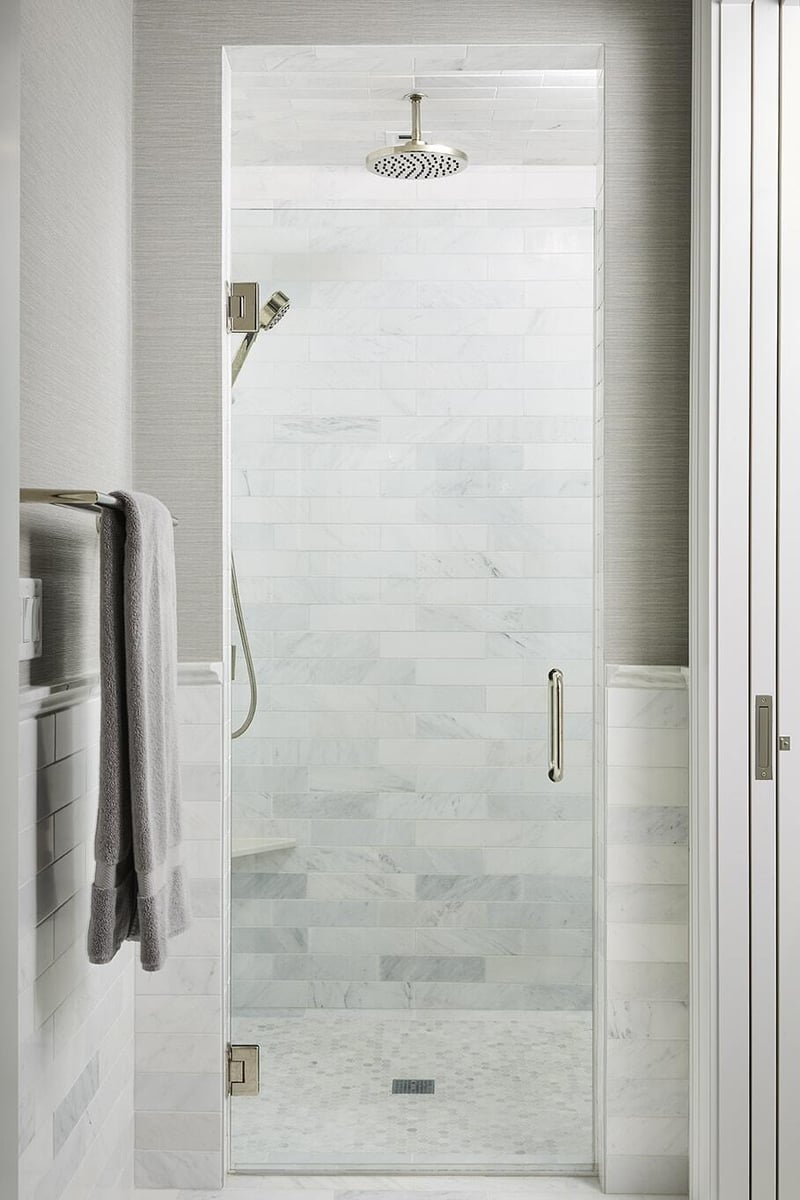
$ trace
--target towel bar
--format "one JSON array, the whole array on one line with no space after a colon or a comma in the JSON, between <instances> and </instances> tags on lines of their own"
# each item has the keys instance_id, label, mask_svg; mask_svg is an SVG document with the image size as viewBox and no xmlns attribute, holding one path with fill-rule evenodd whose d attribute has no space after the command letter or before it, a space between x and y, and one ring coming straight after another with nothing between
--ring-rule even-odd
<instances>
[{"instance_id":1,"label":"towel bar","mask_svg":"<svg viewBox=\"0 0 800 1200\"><path fill-rule=\"evenodd\" d=\"M122 508L121 502L115 497L111 495L91 490L55 490L23 488L20 492L20 503L42 503L74 508L85 509L96 513L103 508ZM177 526L177 521L173 516L173 526Z\"/></svg>"}]
</instances>

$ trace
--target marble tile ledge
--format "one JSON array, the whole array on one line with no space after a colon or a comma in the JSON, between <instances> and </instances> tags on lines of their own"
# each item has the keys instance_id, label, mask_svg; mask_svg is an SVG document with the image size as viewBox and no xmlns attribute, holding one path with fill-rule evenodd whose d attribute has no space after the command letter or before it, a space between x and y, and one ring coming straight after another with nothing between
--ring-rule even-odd
<instances>
[{"instance_id":1,"label":"marble tile ledge","mask_svg":"<svg viewBox=\"0 0 800 1200\"><path fill-rule=\"evenodd\" d=\"M404 1200L411 1200L415 1197L440 1197L444 1200L492 1200L496 1197L513 1197L518 1200L581 1200L602 1195L597 1179L556 1176L514 1176L492 1177L468 1176L286 1176L258 1177L250 1175L230 1175L223 1190L136 1189L132 1194L132 1200L223 1200L227 1197L237 1200L289 1200L302 1192L306 1200L387 1200L401 1193ZM618 1195L615 1200L654 1200L645 1194ZM683 1196L661 1196L658 1200L688 1200Z\"/></svg>"},{"instance_id":2,"label":"marble tile ledge","mask_svg":"<svg viewBox=\"0 0 800 1200\"><path fill-rule=\"evenodd\" d=\"M646 666L606 664L606 686L617 688L685 689L689 682L689 668L681 666Z\"/></svg>"}]
</instances>

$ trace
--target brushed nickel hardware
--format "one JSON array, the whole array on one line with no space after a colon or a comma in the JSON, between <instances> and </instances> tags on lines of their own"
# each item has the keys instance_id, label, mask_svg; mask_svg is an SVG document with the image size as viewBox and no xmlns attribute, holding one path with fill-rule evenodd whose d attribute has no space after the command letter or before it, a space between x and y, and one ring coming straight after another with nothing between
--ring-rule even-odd
<instances>
[{"instance_id":1,"label":"brushed nickel hardware","mask_svg":"<svg viewBox=\"0 0 800 1200\"><path fill-rule=\"evenodd\" d=\"M562 671L554 667L548 674L549 752L550 762L548 777L554 784L563 780L564 769L564 724L563 701L564 679Z\"/></svg>"},{"instance_id":2,"label":"brushed nickel hardware","mask_svg":"<svg viewBox=\"0 0 800 1200\"><path fill-rule=\"evenodd\" d=\"M229 299L228 327L231 332L245 332L244 337L233 359L231 369L231 387L233 388L246 359L261 330L269 331L282 319L290 307L290 298L283 292L277 289L259 310L259 289L257 283L235 283L230 286ZM234 612L248 676L250 697L248 713L243 722L230 734L234 739L243 735L250 726L256 713L258 698L258 688L250 644L240 598L234 556L232 552L231 557L231 589ZM245 325L237 326L238 317L233 317L231 306L235 297L238 313L243 297L246 312ZM236 658L233 648L231 673L235 672Z\"/></svg>"},{"instance_id":3,"label":"brushed nickel hardware","mask_svg":"<svg viewBox=\"0 0 800 1200\"><path fill-rule=\"evenodd\" d=\"M232 1096L255 1096L259 1094L260 1086L260 1047L256 1044L252 1045L244 1044L229 1044L227 1051L227 1071L228 1093Z\"/></svg>"},{"instance_id":4,"label":"brushed nickel hardware","mask_svg":"<svg viewBox=\"0 0 800 1200\"><path fill-rule=\"evenodd\" d=\"M259 285L255 283L238 283L230 285L228 305L228 332L245 334L232 363L232 388L253 345L261 330L270 330L279 322L290 308L290 299L286 294L277 289L259 310ZM238 313L242 300L244 304L244 315L239 318Z\"/></svg>"},{"instance_id":5,"label":"brushed nickel hardware","mask_svg":"<svg viewBox=\"0 0 800 1200\"><path fill-rule=\"evenodd\" d=\"M366 155L367 170L384 177L404 180L435 179L457 174L468 166L468 156L464 151L445 145L428 143L423 139L421 124L421 104L424 94L413 92L403 97L411 102L412 131L409 139L401 138L401 144L381 148Z\"/></svg>"},{"instance_id":6,"label":"brushed nickel hardware","mask_svg":"<svg viewBox=\"0 0 800 1200\"><path fill-rule=\"evenodd\" d=\"M230 285L228 301L228 331L235 333L257 333L259 326L259 286L257 282L237 282Z\"/></svg>"},{"instance_id":7,"label":"brushed nickel hardware","mask_svg":"<svg viewBox=\"0 0 800 1200\"><path fill-rule=\"evenodd\" d=\"M57 490L24 488L19 491L20 503L41 503L90 511L96 514L106 508L123 509L122 502L115 496L91 490ZM177 521L173 516L172 520L173 526L177 526Z\"/></svg>"},{"instance_id":8,"label":"brushed nickel hardware","mask_svg":"<svg viewBox=\"0 0 800 1200\"><path fill-rule=\"evenodd\" d=\"M771 780L773 776L772 749L772 728L773 698L769 695L757 695L755 706L755 779L760 780Z\"/></svg>"},{"instance_id":9,"label":"brushed nickel hardware","mask_svg":"<svg viewBox=\"0 0 800 1200\"><path fill-rule=\"evenodd\" d=\"M778 747L779 751L789 751L791 748L791 738L788 736L779 736L778 741Z\"/></svg>"}]
</instances>

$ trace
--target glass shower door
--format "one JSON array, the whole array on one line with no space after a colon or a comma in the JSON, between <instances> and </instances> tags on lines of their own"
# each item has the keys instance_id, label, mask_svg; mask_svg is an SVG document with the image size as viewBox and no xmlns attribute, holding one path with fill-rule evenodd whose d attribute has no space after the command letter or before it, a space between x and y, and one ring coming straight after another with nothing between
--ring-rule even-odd
<instances>
[{"instance_id":1,"label":"glass shower door","mask_svg":"<svg viewBox=\"0 0 800 1200\"><path fill-rule=\"evenodd\" d=\"M260 280L263 293L284 289L293 306L278 328L259 339L237 384L232 420L233 542L260 690L259 709L250 731L233 743L232 1039L261 1044L261 1095L232 1101L233 1169L589 1169L592 1164L592 839L594 288L593 212L585 209L431 210L238 210L233 215L234 278ZM564 672L563 780L551 782L547 676L554 667ZM246 687L236 679L233 719L247 711Z\"/></svg>"}]
</instances>

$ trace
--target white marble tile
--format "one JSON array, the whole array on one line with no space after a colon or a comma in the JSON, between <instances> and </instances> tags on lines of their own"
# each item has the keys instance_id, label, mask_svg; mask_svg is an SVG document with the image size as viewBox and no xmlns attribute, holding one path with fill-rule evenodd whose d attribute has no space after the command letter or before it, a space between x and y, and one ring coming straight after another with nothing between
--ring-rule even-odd
<instances>
[{"instance_id":1,"label":"white marble tile","mask_svg":"<svg viewBox=\"0 0 800 1200\"><path fill-rule=\"evenodd\" d=\"M685 884L688 879L688 855L685 847L675 846L609 846L607 852L607 868L609 881L617 883Z\"/></svg>"},{"instance_id":2,"label":"white marble tile","mask_svg":"<svg viewBox=\"0 0 800 1200\"><path fill-rule=\"evenodd\" d=\"M635 962L688 962L688 926L675 924L663 925L630 923L620 924L609 922L606 951L609 960Z\"/></svg>"}]
</instances>

